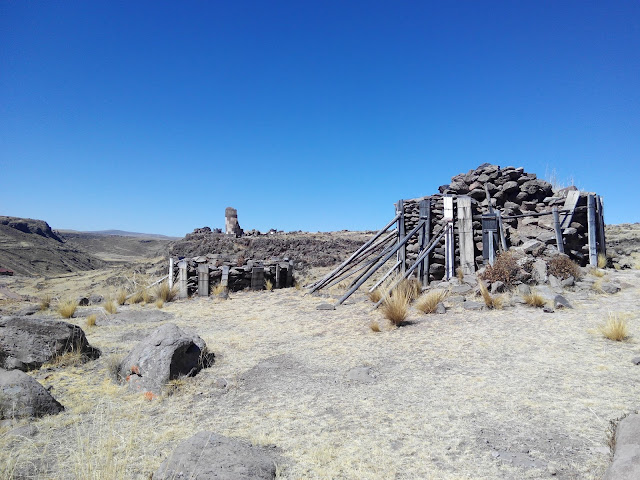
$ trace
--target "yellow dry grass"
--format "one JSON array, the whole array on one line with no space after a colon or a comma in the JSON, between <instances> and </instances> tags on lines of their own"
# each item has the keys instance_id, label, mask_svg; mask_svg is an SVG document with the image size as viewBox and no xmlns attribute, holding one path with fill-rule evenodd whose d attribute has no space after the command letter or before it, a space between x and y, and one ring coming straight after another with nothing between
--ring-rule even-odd
<instances>
[{"instance_id":1,"label":"yellow dry grass","mask_svg":"<svg viewBox=\"0 0 640 480\"><path fill-rule=\"evenodd\" d=\"M104 310L108 313L113 314L117 313L117 306L115 301L111 299L109 299L105 302L104 306Z\"/></svg>"},{"instance_id":2,"label":"yellow dry grass","mask_svg":"<svg viewBox=\"0 0 640 480\"><path fill-rule=\"evenodd\" d=\"M597 264L598 268L603 269L607 266L607 258L605 254L600 253L597 257Z\"/></svg>"},{"instance_id":3,"label":"yellow dry grass","mask_svg":"<svg viewBox=\"0 0 640 480\"><path fill-rule=\"evenodd\" d=\"M272 291L273 289L273 284L269 279L265 279L265 289L268 291Z\"/></svg>"},{"instance_id":4,"label":"yellow dry grass","mask_svg":"<svg viewBox=\"0 0 640 480\"><path fill-rule=\"evenodd\" d=\"M523 295L523 299L527 305L534 306L532 307L540 308L544 307L546 302L544 298L539 294L535 292L530 292L532 293Z\"/></svg>"},{"instance_id":5,"label":"yellow dry grass","mask_svg":"<svg viewBox=\"0 0 640 480\"><path fill-rule=\"evenodd\" d=\"M436 289L428 292L419 297L415 303L415 307L419 310L426 314L434 313L438 304L442 302L446 298L448 291L440 289Z\"/></svg>"},{"instance_id":6,"label":"yellow dry grass","mask_svg":"<svg viewBox=\"0 0 640 480\"><path fill-rule=\"evenodd\" d=\"M599 329L603 336L614 341L623 341L629 338L629 330L626 316L620 313L609 313L607 321L605 324L600 326Z\"/></svg>"},{"instance_id":7,"label":"yellow dry grass","mask_svg":"<svg viewBox=\"0 0 640 480\"><path fill-rule=\"evenodd\" d=\"M52 301L52 297L49 293L40 298L39 307L41 311L48 310L50 306Z\"/></svg>"},{"instance_id":8,"label":"yellow dry grass","mask_svg":"<svg viewBox=\"0 0 640 480\"><path fill-rule=\"evenodd\" d=\"M66 299L59 304L57 308L58 313L64 318L71 318L74 314L78 306L78 301L71 299Z\"/></svg>"},{"instance_id":9,"label":"yellow dry grass","mask_svg":"<svg viewBox=\"0 0 640 480\"><path fill-rule=\"evenodd\" d=\"M162 309L164 305L164 301L160 298L159 298L155 300L155 305L158 309Z\"/></svg>"},{"instance_id":10,"label":"yellow dry grass","mask_svg":"<svg viewBox=\"0 0 640 480\"><path fill-rule=\"evenodd\" d=\"M123 289L119 289L116 294L116 301L118 305L124 305L126 301L127 297L127 292Z\"/></svg>"},{"instance_id":11,"label":"yellow dry grass","mask_svg":"<svg viewBox=\"0 0 640 480\"><path fill-rule=\"evenodd\" d=\"M500 295L491 295L484 281L478 278L478 283L481 295L486 306L490 309L494 309L501 310L504 306L504 297Z\"/></svg>"},{"instance_id":12,"label":"yellow dry grass","mask_svg":"<svg viewBox=\"0 0 640 480\"><path fill-rule=\"evenodd\" d=\"M96 326L97 315L93 314L86 317L86 326L90 328Z\"/></svg>"},{"instance_id":13,"label":"yellow dry grass","mask_svg":"<svg viewBox=\"0 0 640 480\"><path fill-rule=\"evenodd\" d=\"M164 302L171 302L177 295L177 288L174 283L173 288L169 288L169 284L165 281L158 285L155 290L155 295L157 299L161 299Z\"/></svg>"},{"instance_id":14,"label":"yellow dry grass","mask_svg":"<svg viewBox=\"0 0 640 480\"><path fill-rule=\"evenodd\" d=\"M399 326L406 320L409 311L410 299L406 290L401 290L395 289L391 294L386 296L380 307L383 316L387 319L394 325Z\"/></svg>"}]
</instances>

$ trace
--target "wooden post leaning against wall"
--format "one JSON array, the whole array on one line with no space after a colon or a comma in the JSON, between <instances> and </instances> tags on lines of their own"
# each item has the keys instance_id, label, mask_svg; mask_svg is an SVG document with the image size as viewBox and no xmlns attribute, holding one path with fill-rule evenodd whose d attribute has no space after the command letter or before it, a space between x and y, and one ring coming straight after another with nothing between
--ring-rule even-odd
<instances>
[{"instance_id":1,"label":"wooden post leaning against wall","mask_svg":"<svg viewBox=\"0 0 640 480\"><path fill-rule=\"evenodd\" d=\"M405 223L404 206L404 202L402 199L397 202L396 207L396 213L400 215L397 222L398 240L398 244L405 236ZM406 268L406 244L398 250L397 255L397 259L400 263L400 269L403 274Z\"/></svg>"},{"instance_id":2,"label":"wooden post leaning against wall","mask_svg":"<svg viewBox=\"0 0 640 480\"><path fill-rule=\"evenodd\" d=\"M467 196L457 196L458 222L458 227L460 258L460 266L465 275L473 274L475 270L475 261L473 235L472 222L471 198Z\"/></svg>"},{"instance_id":3,"label":"wooden post leaning against wall","mask_svg":"<svg viewBox=\"0 0 640 480\"><path fill-rule=\"evenodd\" d=\"M207 264L198 265L198 296L205 297L209 296L209 268Z\"/></svg>"},{"instance_id":4,"label":"wooden post leaning against wall","mask_svg":"<svg viewBox=\"0 0 640 480\"><path fill-rule=\"evenodd\" d=\"M183 299L188 298L187 281L187 263L185 260L181 260L178 265L179 270L178 283L179 287L178 298Z\"/></svg>"},{"instance_id":5,"label":"wooden post leaning against wall","mask_svg":"<svg viewBox=\"0 0 640 480\"><path fill-rule=\"evenodd\" d=\"M289 259L288 263L287 274L287 287L293 287L294 285L294 275L293 277L294 269L294 261Z\"/></svg>"},{"instance_id":6,"label":"wooden post leaning against wall","mask_svg":"<svg viewBox=\"0 0 640 480\"><path fill-rule=\"evenodd\" d=\"M419 204L420 219L424 221L424 225L420 230L420 239L419 237L420 253L428 244L431 237L431 199L424 199ZM424 288L429 285L429 254L420 262L418 273L419 280Z\"/></svg>"},{"instance_id":7,"label":"wooden post leaning against wall","mask_svg":"<svg viewBox=\"0 0 640 480\"><path fill-rule=\"evenodd\" d=\"M264 289L265 284L264 283L264 268L261 266L253 266L251 272L251 290L260 290Z\"/></svg>"},{"instance_id":8,"label":"wooden post leaning against wall","mask_svg":"<svg viewBox=\"0 0 640 480\"><path fill-rule=\"evenodd\" d=\"M602 196L596 195L595 199L596 205L597 214L598 234L598 254L606 255L606 244L605 231L604 214L603 209L604 209Z\"/></svg>"},{"instance_id":9,"label":"wooden post leaning against wall","mask_svg":"<svg viewBox=\"0 0 640 480\"><path fill-rule=\"evenodd\" d=\"M448 280L454 276L454 266L455 260L454 255L455 249L453 231L453 196L449 195L443 195L444 209L444 216L443 221L446 222L449 227L445 237L445 279Z\"/></svg>"},{"instance_id":10,"label":"wooden post leaning against wall","mask_svg":"<svg viewBox=\"0 0 640 480\"><path fill-rule=\"evenodd\" d=\"M220 283L221 287L228 288L230 267L227 265L223 265L222 268L221 282Z\"/></svg>"},{"instance_id":11,"label":"wooden post leaning against wall","mask_svg":"<svg viewBox=\"0 0 640 480\"><path fill-rule=\"evenodd\" d=\"M561 226L560 223L559 214L557 206L554 206L552 210L553 212L553 217L554 227L556 238L557 248L560 253L564 253L564 245Z\"/></svg>"},{"instance_id":12,"label":"wooden post leaning against wall","mask_svg":"<svg viewBox=\"0 0 640 480\"><path fill-rule=\"evenodd\" d=\"M589 193L587 199L588 227L588 236L589 258L590 265L597 267L597 241L596 239L597 229L594 194Z\"/></svg>"},{"instance_id":13,"label":"wooden post leaning against wall","mask_svg":"<svg viewBox=\"0 0 640 480\"><path fill-rule=\"evenodd\" d=\"M275 269L275 284L274 288L276 289L281 288L281 268L279 263L277 263Z\"/></svg>"},{"instance_id":14,"label":"wooden post leaning against wall","mask_svg":"<svg viewBox=\"0 0 640 480\"><path fill-rule=\"evenodd\" d=\"M174 275L173 271L174 267L174 262L173 258L169 258L169 273L168 282L169 290L172 290L173 286Z\"/></svg>"}]
</instances>

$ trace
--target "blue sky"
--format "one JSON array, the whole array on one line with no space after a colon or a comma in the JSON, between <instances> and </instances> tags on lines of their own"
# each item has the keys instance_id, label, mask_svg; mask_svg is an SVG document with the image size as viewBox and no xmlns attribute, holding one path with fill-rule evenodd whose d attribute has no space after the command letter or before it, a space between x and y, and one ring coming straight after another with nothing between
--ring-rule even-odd
<instances>
[{"instance_id":1,"label":"blue sky","mask_svg":"<svg viewBox=\"0 0 640 480\"><path fill-rule=\"evenodd\" d=\"M607 223L640 222L636 196L640 174L640 3L636 1L427 2L333 1L142 2L0 1L0 214L44 219L54 228L84 230L118 229L181 236L200 226L223 227L225 206L237 207L242 228L318 231L378 229L392 217L394 201L436 193L438 186L484 162L521 167L544 178L554 171L559 180L603 195Z\"/></svg>"}]
</instances>

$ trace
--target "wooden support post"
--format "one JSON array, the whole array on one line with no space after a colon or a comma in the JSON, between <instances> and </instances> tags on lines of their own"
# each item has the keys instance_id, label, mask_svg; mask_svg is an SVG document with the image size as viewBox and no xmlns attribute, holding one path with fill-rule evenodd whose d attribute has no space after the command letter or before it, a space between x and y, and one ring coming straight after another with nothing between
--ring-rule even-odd
<instances>
[{"instance_id":1,"label":"wooden support post","mask_svg":"<svg viewBox=\"0 0 640 480\"><path fill-rule=\"evenodd\" d=\"M173 286L174 274L173 270L174 268L174 262L173 258L169 258L169 271L168 282L169 290L172 290Z\"/></svg>"},{"instance_id":2,"label":"wooden support post","mask_svg":"<svg viewBox=\"0 0 640 480\"><path fill-rule=\"evenodd\" d=\"M553 212L553 217L554 227L556 238L557 248L560 253L564 253L564 245L562 233L562 229L560 223L558 209L555 205L552 210Z\"/></svg>"},{"instance_id":3,"label":"wooden support post","mask_svg":"<svg viewBox=\"0 0 640 480\"><path fill-rule=\"evenodd\" d=\"M467 196L457 196L458 222L459 247L460 251L460 265L465 275L473 274L475 270L475 261L472 222L471 198Z\"/></svg>"},{"instance_id":4,"label":"wooden support post","mask_svg":"<svg viewBox=\"0 0 640 480\"><path fill-rule=\"evenodd\" d=\"M289 287L293 287L294 285L294 275L293 277L294 269L294 262L293 260L289 260L288 264L287 273L287 286Z\"/></svg>"},{"instance_id":5,"label":"wooden support post","mask_svg":"<svg viewBox=\"0 0 640 480\"><path fill-rule=\"evenodd\" d=\"M591 266L597 267L597 241L596 239L597 229L594 194L588 194L587 201L588 225L588 235L589 257L589 262Z\"/></svg>"},{"instance_id":6,"label":"wooden support post","mask_svg":"<svg viewBox=\"0 0 640 480\"><path fill-rule=\"evenodd\" d=\"M447 224L448 228L445 237L445 275L447 281L454 276L454 268L455 260L454 255L455 249L453 233L453 196L449 195L445 195L443 198L444 206L444 217L443 221Z\"/></svg>"},{"instance_id":7,"label":"wooden support post","mask_svg":"<svg viewBox=\"0 0 640 480\"><path fill-rule=\"evenodd\" d=\"M401 241L405 236L405 223L404 206L404 202L401 198L396 205L396 212L399 217L397 225L398 237L398 245ZM397 251L397 259L400 263L400 270L404 273L406 266L406 243Z\"/></svg>"},{"instance_id":8,"label":"wooden support post","mask_svg":"<svg viewBox=\"0 0 640 480\"><path fill-rule=\"evenodd\" d=\"M187 263L184 259L178 263L179 270L179 274L178 281L179 287L178 298L183 299L188 298L187 281Z\"/></svg>"},{"instance_id":9,"label":"wooden support post","mask_svg":"<svg viewBox=\"0 0 640 480\"><path fill-rule=\"evenodd\" d=\"M279 263L276 264L275 273L275 287L276 289L281 288L281 268Z\"/></svg>"},{"instance_id":10,"label":"wooden support post","mask_svg":"<svg viewBox=\"0 0 640 480\"><path fill-rule=\"evenodd\" d=\"M203 297L209 296L209 268L207 264L198 265L198 296Z\"/></svg>"},{"instance_id":11,"label":"wooden support post","mask_svg":"<svg viewBox=\"0 0 640 480\"><path fill-rule=\"evenodd\" d=\"M605 231L604 214L603 209L604 209L602 197L597 194L595 198L597 211L598 235L598 253L606 256L606 244Z\"/></svg>"},{"instance_id":12,"label":"wooden support post","mask_svg":"<svg viewBox=\"0 0 640 480\"><path fill-rule=\"evenodd\" d=\"M420 228L420 237L419 239L420 251L422 251L430 241L431 229L431 199L425 199L420 202L420 219L424 221L424 225ZM429 256L427 255L420 263L418 270L418 278L424 288L429 285Z\"/></svg>"},{"instance_id":13,"label":"wooden support post","mask_svg":"<svg viewBox=\"0 0 640 480\"><path fill-rule=\"evenodd\" d=\"M265 288L264 275L264 267L260 266L253 266L251 272L251 290L261 290Z\"/></svg>"},{"instance_id":14,"label":"wooden support post","mask_svg":"<svg viewBox=\"0 0 640 480\"><path fill-rule=\"evenodd\" d=\"M507 247L506 238L503 225L501 213L498 209L495 211L497 223L497 227L499 234L500 243L501 251L507 251Z\"/></svg>"},{"instance_id":15,"label":"wooden support post","mask_svg":"<svg viewBox=\"0 0 640 480\"><path fill-rule=\"evenodd\" d=\"M228 265L224 265L223 267L222 265L222 273L221 278L220 285L225 288L228 288L229 280L229 274L230 268Z\"/></svg>"}]
</instances>

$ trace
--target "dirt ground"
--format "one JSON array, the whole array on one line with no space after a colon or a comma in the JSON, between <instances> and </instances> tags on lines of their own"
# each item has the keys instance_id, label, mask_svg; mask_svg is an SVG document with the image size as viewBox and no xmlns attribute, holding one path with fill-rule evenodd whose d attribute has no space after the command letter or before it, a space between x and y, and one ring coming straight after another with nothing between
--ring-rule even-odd
<instances>
[{"instance_id":1,"label":"dirt ground","mask_svg":"<svg viewBox=\"0 0 640 480\"><path fill-rule=\"evenodd\" d=\"M407 326L391 327L363 294L358 294L332 312L315 308L333 298L306 295L297 289L233 293L228 301L200 298L172 302L159 309L152 304L120 307L116 315L108 315L99 307L80 307L72 321L85 329L90 343L104 352L99 360L74 366L49 366L31 373L67 408L63 414L0 427L0 478L120 478L147 479L180 441L203 429L274 448L279 478L358 479L494 479L535 478L596 479L602 476L610 460L607 431L610 421L640 408L639 369L631 360L640 356L640 270L607 273L625 287L615 295L579 292L566 294L575 307L548 313L520 304L497 311L468 312L453 306L445 315L425 315L413 309ZM193 378L178 380L165 395L149 401L113 381L112 369L141 337L167 321L197 332L216 355L216 364ZM607 340L597 331L610 312L627 314L631 338L623 343ZM5 290L31 290L31 282L2 279ZM7 298L1 302L2 316L24 305ZM97 326L87 328L85 316L97 313ZM372 319L381 323L381 333L370 330ZM48 310L44 315L60 318Z\"/></svg>"}]
</instances>

